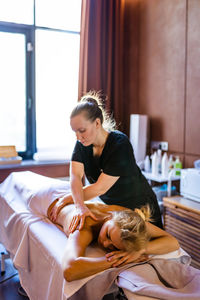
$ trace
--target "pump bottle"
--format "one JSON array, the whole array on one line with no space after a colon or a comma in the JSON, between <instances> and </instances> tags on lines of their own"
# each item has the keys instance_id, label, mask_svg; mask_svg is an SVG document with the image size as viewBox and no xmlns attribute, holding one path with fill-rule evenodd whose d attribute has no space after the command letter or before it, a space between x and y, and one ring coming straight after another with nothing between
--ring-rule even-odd
<instances>
[{"instance_id":1,"label":"pump bottle","mask_svg":"<svg viewBox=\"0 0 200 300\"><path fill-rule=\"evenodd\" d=\"M161 174L163 178L167 178L168 177L169 167L169 163L167 153L165 152L162 157L161 168Z\"/></svg>"}]
</instances>

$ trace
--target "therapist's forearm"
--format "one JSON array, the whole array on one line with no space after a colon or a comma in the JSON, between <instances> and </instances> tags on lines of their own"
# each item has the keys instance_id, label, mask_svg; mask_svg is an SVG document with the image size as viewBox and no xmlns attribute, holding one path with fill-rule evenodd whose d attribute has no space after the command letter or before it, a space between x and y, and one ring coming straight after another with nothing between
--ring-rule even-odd
<instances>
[{"instance_id":1,"label":"therapist's forearm","mask_svg":"<svg viewBox=\"0 0 200 300\"><path fill-rule=\"evenodd\" d=\"M80 186L79 184L74 182L75 187L74 192L74 197L72 197L72 193L67 195L66 196L59 199L58 202L59 207L62 208L66 205L71 204L82 205L84 205L84 201L86 201L101 195L101 193L95 189L93 185L91 185L83 187L81 182ZM81 193L83 198L81 198L79 192L79 188Z\"/></svg>"},{"instance_id":2,"label":"therapist's forearm","mask_svg":"<svg viewBox=\"0 0 200 300\"><path fill-rule=\"evenodd\" d=\"M85 201L84 199L83 186L81 178L74 176L72 176L70 181L71 185L71 190L74 203L77 206L84 206L84 201Z\"/></svg>"},{"instance_id":3,"label":"therapist's forearm","mask_svg":"<svg viewBox=\"0 0 200 300\"><path fill-rule=\"evenodd\" d=\"M100 186L95 183L84 187L83 188L84 201L86 201L101 195L104 194L104 191L98 187Z\"/></svg>"},{"instance_id":4,"label":"therapist's forearm","mask_svg":"<svg viewBox=\"0 0 200 300\"><path fill-rule=\"evenodd\" d=\"M66 196L59 199L58 203L59 207L63 208L66 205L75 203L74 204L77 206L84 206L84 201L86 201L94 198L103 194L104 193L103 190L99 189L99 185L96 184L96 183L86 186L83 187L82 182L83 181L79 178L74 178L70 180L71 186L71 192L73 193L66 195Z\"/></svg>"},{"instance_id":5,"label":"therapist's forearm","mask_svg":"<svg viewBox=\"0 0 200 300\"><path fill-rule=\"evenodd\" d=\"M100 185L96 183L86 186L83 187L82 182L83 181L79 178L73 177L75 178L71 178L71 186L74 203L74 204L78 206L78 205L83 206L85 201L92 199L103 194L104 192L100 187Z\"/></svg>"},{"instance_id":6,"label":"therapist's forearm","mask_svg":"<svg viewBox=\"0 0 200 300\"><path fill-rule=\"evenodd\" d=\"M82 187L82 190L77 189L77 185L76 187L76 192L78 193L73 193L73 196L74 204L79 205L84 205L84 201L86 201L94 198L101 195L102 194L99 190L95 188L94 184L89 185L84 187ZM80 191L80 195L77 191L79 190Z\"/></svg>"}]
</instances>

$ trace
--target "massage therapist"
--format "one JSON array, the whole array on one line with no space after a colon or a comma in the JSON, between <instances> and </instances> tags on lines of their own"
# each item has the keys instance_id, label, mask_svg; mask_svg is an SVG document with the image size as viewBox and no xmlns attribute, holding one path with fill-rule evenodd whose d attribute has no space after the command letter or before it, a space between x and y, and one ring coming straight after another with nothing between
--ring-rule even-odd
<instances>
[{"instance_id":1,"label":"massage therapist","mask_svg":"<svg viewBox=\"0 0 200 300\"><path fill-rule=\"evenodd\" d=\"M73 232L77 227L81 230L84 224L85 218L89 216L96 220L96 218L90 210L85 206L84 201L91 199L98 196L107 204L112 205L120 205L132 209L139 208L144 205L149 204L152 216L152 222L162 229L161 215L156 197L146 179L142 174L136 163L132 146L127 136L119 131L115 130L115 121L109 117L103 108L102 101L98 93L91 92L82 97L80 101L73 110L70 117L71 128L76 133L77 141L72 156L70 167L70 172L71 194L59 199L51 213L50 218L55 221L61 208L70 203L74 203L76 207L76 212L73 217L70 226L70 232ZM91 185L83 186L84 174Z\"/></svg>"}]
</instances>

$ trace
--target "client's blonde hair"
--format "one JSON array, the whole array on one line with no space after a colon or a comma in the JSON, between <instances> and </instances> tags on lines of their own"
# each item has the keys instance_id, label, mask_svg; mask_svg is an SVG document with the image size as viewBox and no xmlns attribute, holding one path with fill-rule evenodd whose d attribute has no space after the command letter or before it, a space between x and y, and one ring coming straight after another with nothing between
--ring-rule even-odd
<instances>
[{"instance_id":1,"label":"client's blonde hair","mask_svg":"<svg viewBox=\"0 0 200 300\"><path fill-rule=\"evenodd\" d=\"M150 207L147 205L133 211L128 209L127 210L117 211L113 212L113 218L112 218L115 224L120 228L121 234L121 238L125 246L127 252L128 251L138 251L145 248L147 243L148 242L150 237L148 235L145 221L150 221Z\"/></svg>"}]
</instances>

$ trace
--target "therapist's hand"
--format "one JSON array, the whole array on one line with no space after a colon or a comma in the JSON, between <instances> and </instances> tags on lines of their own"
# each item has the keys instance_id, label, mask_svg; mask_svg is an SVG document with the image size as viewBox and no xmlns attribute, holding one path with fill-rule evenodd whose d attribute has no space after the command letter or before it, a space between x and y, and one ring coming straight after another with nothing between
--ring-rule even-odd
<instances>
[{"instance_id":1,"label":"therapist's hand","mask_svg":"<svg viewBox=\"0 0 200 300\"><path fill-rule=\"evenodd\" d=\"M109 253L106 254L106 257L107 261L112 262L113 259L113 263L112 267L120 267L133 262L137 263L142 262L148 260L148 255L144 254L145 250L135 251L137 252L131 252L123 251L117 250L119 251L113 251ZM117 263L116 260L116 259L118 259Z\"/></svg>"},{"instance_id":2,"label":"therapist's hand","mask_svg":"<svg viewBox=\"0 0 200 300\"><path fill-rule=\"evenodd\" d=\"M72 233L77 229L81 230L83 227L85 222L85 218L87 217L91 217L93 220L98 221L98 218L87 208L88 207L84 205L82 206L77 206L73 217L69 227L69 232Z\"/></svg>"},{"instance_id":3,"label":"therapist's hand","mask_svg":"<svg viewBox=\"0 0 200 300\"><path fill-rule=\"evenodd\" d=\"M72 204L73 203L72 196L70 195L66 195L68 196L64 196L60 198L59 198L55 205L53 207L50 213L50 219L52 222L56 222L56 220L61 209L65 206L69 204Z\"/></svg>"}]
</instances>

